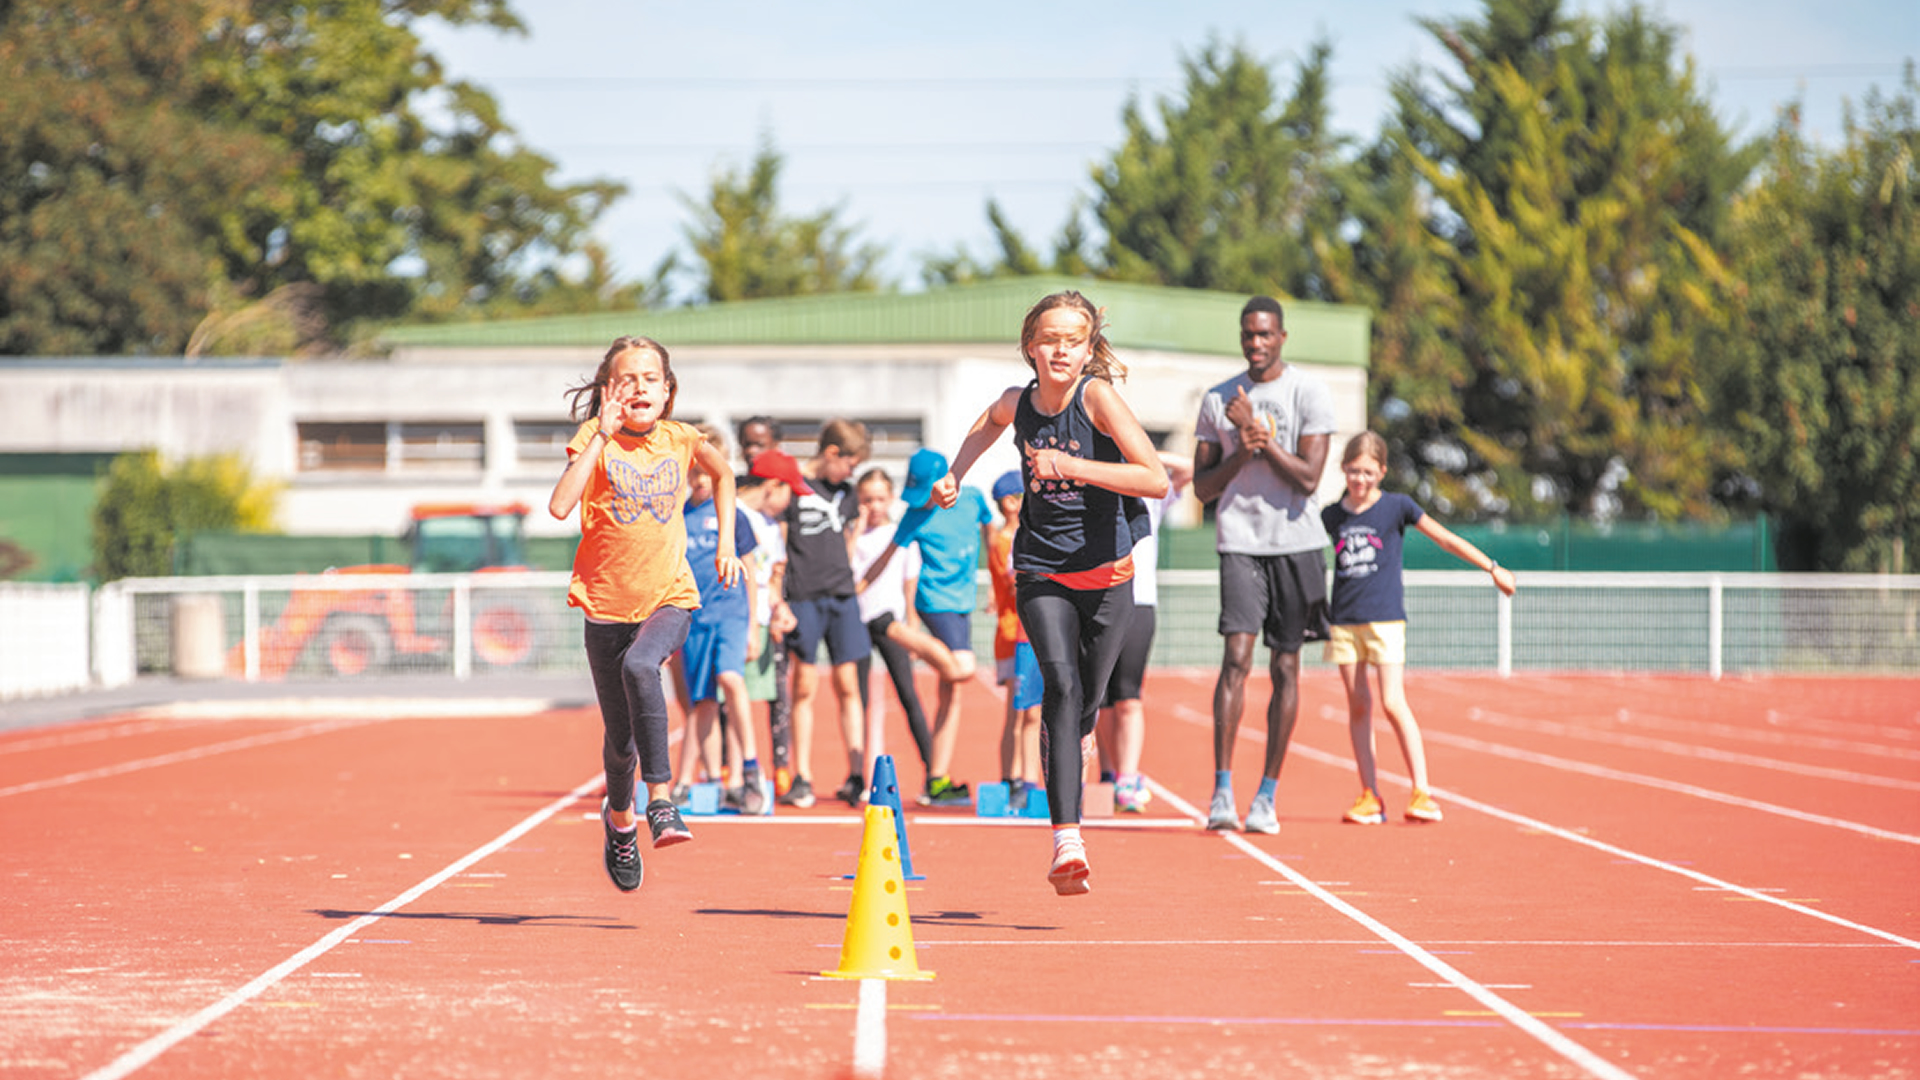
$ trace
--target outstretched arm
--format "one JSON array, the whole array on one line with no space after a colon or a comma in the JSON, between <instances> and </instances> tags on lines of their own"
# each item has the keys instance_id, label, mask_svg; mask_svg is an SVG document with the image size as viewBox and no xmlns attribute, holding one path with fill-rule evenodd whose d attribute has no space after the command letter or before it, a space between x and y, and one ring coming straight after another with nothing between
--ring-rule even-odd
<instances>
[{"instance_id":1,"label":"outstretched arm","mask_svg":"<svg viewBox=\"0 0 1920 1080\"><path fill-rule=\"evenodd\" d=\"M1477 547L1436 521L1431 514L1424 514L1414 526L1443 550L1491 574L1494 585L1504 594L1510 596L1516 591L1517 581L1511 571L1501 566Z\"/></svg>"}]
</instances>

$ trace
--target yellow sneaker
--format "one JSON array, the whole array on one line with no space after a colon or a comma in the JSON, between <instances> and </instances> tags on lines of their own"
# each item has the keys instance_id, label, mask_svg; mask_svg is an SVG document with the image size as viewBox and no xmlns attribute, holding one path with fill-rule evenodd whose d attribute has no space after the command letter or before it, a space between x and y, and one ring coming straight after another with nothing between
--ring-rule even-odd
<instances>
[{"instance_id":1,"label":"yellow sneaker","mask_svg":"<svg viewBox=\"0 0 1920 1080\"><path fill-rule=\"evenodd\" d=\"M1404 813L1406 820L1434 823L1444 820L1442 810L1425 790L1414 790Z\"/></svg>"},{"instance_id":2,"label":"yellow sneaker","mask_svg":"<svg viewBox=\"0 0 1920 1080\"><path fill-rule=\"evenodd\" d=\"M1380 824L1384 822L1384 810L1380 801L1372 791L1364 789L1361 795L1343 817L1344 822L1359 824Z\"/></svg>"}]
</instances>

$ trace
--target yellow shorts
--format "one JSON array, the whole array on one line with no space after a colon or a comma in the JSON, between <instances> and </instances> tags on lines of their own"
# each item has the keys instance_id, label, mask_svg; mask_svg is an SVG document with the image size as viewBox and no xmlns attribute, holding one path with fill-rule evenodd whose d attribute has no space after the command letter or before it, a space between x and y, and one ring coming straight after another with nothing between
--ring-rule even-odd
<instances>
[{"instance_id":1,"label":"yellow shorts","mask_svg":"<svg viewBox=\"0 0 1920 1080\"><path fill-rule=\"evenodd\" d=\"M1361 624L1331 625L1324 653L1325 661L1337 664L1352 664L1364 661L1373 664L1404 664L1406 653L1406 621L1391 621Z\"/></svg>"}]
</instances>

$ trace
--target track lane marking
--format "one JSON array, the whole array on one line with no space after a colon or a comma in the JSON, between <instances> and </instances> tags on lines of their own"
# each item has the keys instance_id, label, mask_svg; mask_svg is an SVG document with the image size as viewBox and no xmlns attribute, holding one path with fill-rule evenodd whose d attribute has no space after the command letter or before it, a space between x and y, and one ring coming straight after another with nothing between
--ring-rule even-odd
<instances>
[{"instance_id":1,"label":"track lane marking","mask_svg":"<svg viewBox=\"0 0 1920 1080\"><path fill-rule=\"evenodd\" d=\"M104 1067L87 1074L82 1080L121 1080L149 1064L176 1045L192 1037L388 915L393 914L480 861L502 849L603 785L604 773L596 772L592 777L500 834L372 911L351 920L214 1003L130 1049Z\"/></svg>"},{"instance_id":2,"label":"track lane marking","mask_svg":"<svg viewBox=\"0 0 1920 1080\"><path fill-rule=\"evenodd\" d=\"M1418 944L1329 891L1235 832L1221 833L1225 841L1364 928L1527 1035L1598 1080L1634 1080L1634 1074L1625 1071L1463 973ZM1150 786L1172 806L1200 822L1206 815L1157 782L1149 779Z\"/></svg>"},{"instance_id":3,"label":"track lane marking","mask_svg":"<svg viewBox=\"0 0 1920 1080\"><path fill-rule=\"evenodd\" d=\"M10 796L52 789L220 755L390 721L399 717L380 716L339 719L297 727L114 764L0 788L0 797Z\"/></svg>"}]
</instances>

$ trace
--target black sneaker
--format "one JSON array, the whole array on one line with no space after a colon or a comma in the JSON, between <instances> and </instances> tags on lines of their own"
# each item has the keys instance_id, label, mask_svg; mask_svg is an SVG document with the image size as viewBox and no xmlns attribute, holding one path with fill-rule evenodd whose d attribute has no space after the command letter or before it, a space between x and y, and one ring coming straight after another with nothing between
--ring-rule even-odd
<instances>
[{"instance_id":1,"label":"black sneaker","mask_svg":"<svg viewBox=\"0 0 1920 1080\"><path fill-rule=\"evenodd\" d=\"M607 800L603 798L602 817L605 839L604 860L606 869L613 884L623 892L632 892L641 887L644 869L637 843L637 828L621 832L611 825Z\"/></svg>"},{"instance_id":2,"label":"black sneaker","mask_svg":"<svg viewBox=\"0 0 1920 1080\"><path fill-rule=\"evenodd\" d=\"M861 775L856 773L848 776L836 793L836 797L845 802L851 807L859 807L867 791L865 780Z\"/></svg>"},{"instance_id":3,"label":"black sneaker","mask_svg":"<svg viewBox=\"0 0 1920 1080\"><path fill-rule=\"evenodd\" d=\"M742 814L750 816L759 816L766 812L768 796L762 777L756 768L744 772L739 804L739 808Z\"/></svg>"},{"instance_id":4,"label":"black sneaker","mask_svg":"<svg viewBox=\"0 0 1920 1080\"><path fill-rule=\"evenodd\" d=\"M803 777L795 777L787 793L778 797L776 801L779 805L805 809L815 805L815 797L809 781Z\"/></svg>"},{"instance_id":5,"label":"black sneaker","mask_svg":"<svg viewBox=\"0 0 1920 1080\"><path fill-rule=\"evenodd\" d=\"M653 845L656 849L692 840L693 836L673 804L665 799L657 799L648 804L646 814L652 837Z\"/></svg>"}]
</instances>

